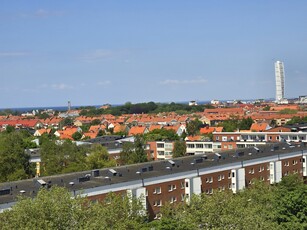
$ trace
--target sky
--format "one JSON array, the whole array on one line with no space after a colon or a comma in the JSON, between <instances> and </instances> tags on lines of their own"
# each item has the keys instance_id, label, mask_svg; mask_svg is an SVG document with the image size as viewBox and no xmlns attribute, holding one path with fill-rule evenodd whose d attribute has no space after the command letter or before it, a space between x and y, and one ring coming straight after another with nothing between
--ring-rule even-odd
<instances>
[{"instance_id":1,"label":"sky","mask_svg":"<svg viewBox=\"0 0 307 230\"><path fill-rule=\"evenodd\" d=\"M254 1L176 0L115 0L76 0L72 1L52 0L30 0L24 1L0 0L0 108L32 107L39 106L65 106L69 100L73 106L82 105L122 104L126 102L165 102L221 100L275 98L275 86L274 62L278 60L285 62L285 97L290 98L307 95L307 1L263 0Z\"/></svg>"}]
</instances>

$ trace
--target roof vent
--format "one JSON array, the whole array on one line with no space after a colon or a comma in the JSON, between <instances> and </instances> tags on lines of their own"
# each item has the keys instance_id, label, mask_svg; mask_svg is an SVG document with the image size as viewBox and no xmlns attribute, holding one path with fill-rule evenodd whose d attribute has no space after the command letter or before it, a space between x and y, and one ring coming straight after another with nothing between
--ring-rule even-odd
<instances>
[{"instance_id":1,"label":"roof vent","mask_svg":"<svg viewBox=\"0 0 307 230\"><path fill-rule=\"evenodd\" d=\"M113 169L109 169L108 172L108 174L113 175L111 176L116 176L117 175L117 171Z\"/></svg>"},{"instance_id":2,"label":"roof vent","mask_svg":"<svg viewBox=\"0 0 307 230\"><path fill-rule=\"evenodd\" d=\"M10 193L11 190L9 188L7 189L1 189L0 192L0 196L5 195L11 194Z\"/></svg>"},{"instance_id":3,"label":"roof vent","mask_svg":"<svg viewBox=\"0 0 307 230\"><path fill-rule=\"evenodd\" d=\"M175 162L171 160L168 160L168 163L172 165L171 166L175 167L173 166L175 166Z\"/></svg>"},{"instance_id":4,"label":"roof vent","mask_svg":"<svg viewBox=\"0 0 307 230\"><path fill-rule=\"evenodd\" d=\"M99 170L92 170L92 175L93 177L97 177L101 175L100 174Z\"/></svg>"}]
</instances>

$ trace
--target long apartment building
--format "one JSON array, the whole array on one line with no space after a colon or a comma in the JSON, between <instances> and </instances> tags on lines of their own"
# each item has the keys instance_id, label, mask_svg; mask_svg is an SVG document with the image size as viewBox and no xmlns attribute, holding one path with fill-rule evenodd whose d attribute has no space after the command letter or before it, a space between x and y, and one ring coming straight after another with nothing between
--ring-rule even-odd
<instances>
[{"instance_id":1,"label":"long apartment building","mask_svg":"<svg viewBox=\"0 0 307 230\"><path fill-rule=\"evenodd\" d=\"M256 142L254 141L263 142L307 142L307 132L218 132L213 132L213 141L222 142L232 141L237 142Z\"/></svg>"},{"instance_id":2,"label":"long apartment building","mask_svg":"<svg viewBox=\"0 0 307 230\"><path fill-rule=\"evenodd\" d=\"M267 143L262 141L244 142L223 142L203 141L186 141L186 155L198 155L210 153L219 152L226 150L241 148L247 148L257 146L265 145ZM151 153L151 159L156 160L165 160L172 159L173 155L174 145L174 141L157 141L155 142L147 142L147 148Z\"/></svg>"},{"instance_id":3,"label":"long apartment building","mask_svg":"<svg viewBox=\"0 0 307 230\"><path fill-rule=\"evenodd\" d=\"M106 198L107 194L111 192L122 195L126 194L130 194L138 198L143 198L142 202L148 213L151 219L159 218L160 212L160 208L167 203L189 202L192 194L198 194L202 193L211 194L218 191L229 190L235 193L251 184L254 178L272 184L279 182L283 176L293 173L297 173L302 176L307 177L307 147L306 143L276 143L257 147L214 153L202 154L175 159L162 161L156 161L140 164L124 166L108 169L100 169L89 171L59 175L5 183L0 183L0 212L11 207L15 204L18 195L30 197L35 197L39 189L43 187L48 189L53 186L64 186L70 191L72 196L80 195L84 196L93 201L100 201Z\"/></svg>"}]
</instances>

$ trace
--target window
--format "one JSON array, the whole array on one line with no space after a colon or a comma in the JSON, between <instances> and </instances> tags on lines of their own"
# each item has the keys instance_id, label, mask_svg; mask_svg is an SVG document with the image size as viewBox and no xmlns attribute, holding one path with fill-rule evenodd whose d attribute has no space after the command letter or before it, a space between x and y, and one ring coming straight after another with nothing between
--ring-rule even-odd
<instances>
[{"instance_id":1,"label":"window","mask_svg":"<svg viewBox=\"0 0 307 230\"><path fill-rule=\"evenodd\" d=\"M157 215L156 213L154 219L161 219L162 215L161 213L157 213Z\"/></svg>"},{"instance_id":2,"label":"window","mask_svg":"<svg viewBox=\"0 0 307 230\"><path fill-rule=\"evenodd\" d=\"M154 206L158 206L158 207L162 206L162 204L161 200L158 200L154 201Z\"/></svg>"},{"instance_id":3,"label":"window","mask_svg":"<svg viewBox=\"0 0 307 230\"><path fill-rule=\"evenodd\" d=\"M153 194L161 194L161 187L156 187L154 190Z\"/></svg>"},{"instance_id":4,"label":"window","mask_svg":"<svg viewBox=\"0 0 307 230\"><path fill-rule=\"evenodd\" d=\"M168 185L168 191L170 192L176 189L176 185Z\"/></svg>"},{"instance_id":5,"label":"window","mask_svg":"<svg viewBox=\"0 0 307 230\"><path fill-rule=\"evenodd\" d=\"M212 183L213 181L213 177L210 177L206 178L206 183Z\"/></svg>"},{"instance_id":6,"label":"window","mask_svg":"<svg viewBox=\"0 0 307 230\"><path fill-rule=\"evenodd\" d=\"M185 194L181 194L181 201L184 201L185 199Z\"/></svg>"},{"instance_id":7,"label":"window","mask_svg":"<svg viewBox=\"0 0 307 230\"><path fill-rule=\"evenodd\" d=\"M203 144L196 144L196 148L203 148Z\"/></svg>"},{"instance_id":8,"label":"window","mask_svg":"<svg viewBox=\"0 0 307 230\"><path fill-rule=\"evenodd\" d=\"M170 199L170 203L173 203L177 201L177 198L175 197L171 197Z\"/></svg>"},{"instance_id":9,"label":"window","mask_svg":"<svg viewBox=\"0 0 307 230\"><path fill-rule=\"evenodd\" d=\"M185 184L182 180L181 182L181 189L184 189L185 188Z\"/></svg>"},{"instance_id":10,"label":"window","mask_svg":"<svg viewBox=\"0 0 307 230\"><path fill-rule=\"evenodd\" d=\"M164 143L157 143L157 148L164 148Z\"/></svg>"},{"instance_id":11,"label":"window","mask_svg":"<svg viewBox=\"0 0 307 230\"><path fill-rule=\"evenodd\" d=\"M228 149L233 149L233 146L232 145L228 145Z\"/></svg>"},{"instance_id":12,"label":"window","mask_svg":"<svg viewBox=\"0 0 307 230\"><path fill-rule=\"evenodd\" d=\"M232 172L232 177L235 177L235 172Z\"/></svg>"},{"instance_id":13,"label":"window","mask_svg":"<svg viewBox=\"0 0 307 230\"><path fill-rule=\"evenodd\" d=\"M293 165L296 165L298 163L297 160L293 160Z\"/></svg>"},{"instance_id":14,"label":"window","mask_svg":"<svg viewBox=\"0 0 307 230\"><path fill-rule=\"evenodd\" d=\"M249 174L254 174L254 168L250 168L252 169L249 169Z\"/></svg>"},{"instance_id":15,"label":"window","mask_svg":"<svg viewBox=\"0 0 307 230\"><path fill-rule=\"evenodd\" d=\"M185 187L189 187L189 182L185 182Z\"/></svg>"},{"instance_id":16,"label":"window","mask_svg":"<svg viewBox=\"0 0 307 230\"><path fill-rule=\"evenodd\" d=\"M222 181L220 180L224 179L224 175L219 175L218 177L218 181Z\"/></svg>"}]
</instances>

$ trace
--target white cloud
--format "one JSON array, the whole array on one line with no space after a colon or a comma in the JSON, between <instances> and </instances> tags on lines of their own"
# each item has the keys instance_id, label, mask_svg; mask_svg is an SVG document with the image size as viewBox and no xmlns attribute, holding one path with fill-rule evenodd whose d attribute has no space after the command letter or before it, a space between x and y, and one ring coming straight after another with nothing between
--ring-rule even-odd
<instances>
[{"instance_id":1,"label":"white cloud","mask_svg":"<svg viewBox=\"0 0 307 230\"><path fill-rule=\"evenodd\" d=\"M24 52L0 52L0 57L20 57L29 55L28 53Z\"/></svg>"},{"instance_id":2,"label":"white cloud","mask_svg":"<svg viewBox=\"0 0 307 230\"><path fill-rule=\"evenodd\" d=\"M115 53L110 50L98 49L87 53L80 58L86 61L90 61L88 62L93 61L100 60L113 57Z\"/></svg>"},{"instance_id":3,"label":"white cloud","mask_svg":"<svg viewBox=\"0 0 307 230\"><path fill-rule=\"evenodd\" d=\"M43 18L50 17L55 17L62 16L64 15L64 11L50 11L43 9L39 9L33 14L37 17Z\"/></svg>"},{"instance_id":4,"label":"white cloud","mask_svg":"<svg viewBox=\"0 0 307 230\"><path fill-rule=\"evenodd\" d=\"M195 84L203 84L207 83L207 80L202 78L198 78L196 79L181 80L169 79L165 80L160 82L160 84L165 85L178 85Z\"/></svg>"},{"instance_id":5,"label":"white cloud","mask_svg":"<svg viewBox=\"0 0 307 230\"><path fill-rule=\"evenodd\" d=\"M52 89L57 90L67 90L75 88L73 86L62 83L58 84L52 84L51 87Z\"/></svg>"},{"instance_id":6,"label":"white cloud","mask_svg":"<svg viewBox=\"0 0 307 230\"><path fill-rule=\"evenodd\" d=\"M98 85L103 86L111 84L111 81L107 80L105 81L101 81L97 83Z\"/></svg>"},{"instance_id":7,"label":"white cloud","mask_svg":"<svg viewBox=\"0 0 307 230\"><path fill-rule=\"evenodd\" d=\"M33 14L37 17L48 17L50 14L51 13L46 10L42 9L39 9Z\"/></svg>"},{"instance_id":8,"label":"white cloud","mask_svg":"<svg viewBox=\"0 0 307 230\"><path fill-rule=\"evenodd\" d=\"M57 84L43 84L38 86L37 88L40 89L46 89L61 90L67 90L74 89L76 88L72 85L70 85L63 83L59 83Z\"/></svg>"}]
</instances>

